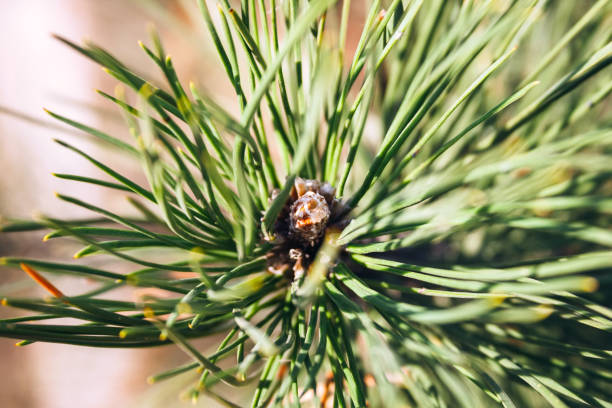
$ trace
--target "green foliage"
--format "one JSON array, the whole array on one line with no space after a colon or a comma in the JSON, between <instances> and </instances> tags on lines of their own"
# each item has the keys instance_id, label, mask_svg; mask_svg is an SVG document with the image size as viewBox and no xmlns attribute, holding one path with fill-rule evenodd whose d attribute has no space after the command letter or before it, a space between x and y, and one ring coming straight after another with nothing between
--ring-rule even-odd
<instances>
[{"instance_id":1,"label":"green foliage","mask_svg":"<svg viewBox=\"0 0 612 408\"><path fill-rule=\"evenodd\" d=\"M351 17L351 0L336 4L333 0L243 1L238 9L223 0L213 16L206 2L198 1L201 13L235 96L241 117L234 117L206 93L181 82L156 32L143 50L163 73L167 83L158 88L94 43L79 45L61 37L57 38L100 65L137 97L132 105L124 94L99 93L122 112L133 138L130 143L55 113L49 115L141 161L148 185L141 185L63 140L57 142L85 158L114 181L64 174L56 177L102 186L130 196L143 217L125 217L72 196L58 195L60 199L91 211L97 218L73 220L6 221L3 233L49 229L45 239L76 238L84 245L75 258L110 255L133 270L124 274L78 262L62 263L7 257L0 259L1 264L58 275L86 276L99 282L96 291L48 299L11 297L10 287L2 288L3 305L32 311L29 316L0 320L0 335L32 342L42 341L99 347L146 347L174 343L193 361L150 378L155 382L187 372L200 373L189 394L194 400L203 393L228 406L241 406L216 388L218 383L248 387L252 407L300 405L369 406L469 407L480 406L612 406L609 292L612 248L612 135L609 94L612 90L612 4L607 0L594 2L391 0L370 2L364 23ZM291 281L265 268L275 242L274 226L297 177L328 181L349 209L351 221L342 231L330 231L305 277ZM124 286L161 289L168 297L148 296L137 302L112 300L104 297ZM191 343L191 339L223 333L217 352L206 356ZM363 26L356 48L346 46L349 27ZM165 248L169 261L151 261L146 250ZM79 320L71 324L53 323L63 316ZM327 383L326 394L315 390ZM281 192L270 200L273 188Z\"/></svg>"}]
</instances>

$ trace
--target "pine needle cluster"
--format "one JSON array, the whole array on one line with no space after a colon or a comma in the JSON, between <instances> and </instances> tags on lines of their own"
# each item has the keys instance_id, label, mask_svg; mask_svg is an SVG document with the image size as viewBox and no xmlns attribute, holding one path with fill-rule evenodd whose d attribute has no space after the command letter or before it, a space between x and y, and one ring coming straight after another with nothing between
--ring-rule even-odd
<instances>
[{"instance_id":1,"label":"pine needle cluster","mask_svg":"<svg viewBox=\"0 0 612 408\"><path fill-rule=\"evenodd\" d=\"M22 339L21 343L54 342L93 347L151 347L173 343L185 351L191 361L150 377L152 383L190 372L194 379L187 393L190 398L212 397L225 406L444 407L612 407L610 273L612 266L612 103L612 3L608 0L588 2L533 0L501 1L369 0L363 21L351 17L355 5L349 0L244 0L239 4L198 2L199 10L235 98L237 116L223 107L212 94L180 79L156 31L142 49L165 77L165 84L154 84L92 42L80 45L62 37L58 39L101 66L128 91L98 93L123 114L132 139L125 140L53 112L48 114L141 163L147 184L138 183L72 144L57 141L101 170L101 178L57 173L57 177L113 189L130 196L143 215L137 218L109 211L82 198L59 194L59 199L91 211L90 219L7 220L0 228L5 233L47 229L45 239L75 239L84 244L73 262L11 257L0 258L5 268L20 268L52 294L51 298L21 298L0 287L3 306L29 310L28 315L0 320L0 336ZM99 283L94 291L65 294L52 283L58 275L85 276ZM126 287L156 289L138 301L117 299L111 295ZM93 256L124 262L129 274L86 262ZM191 342L206 335L218 340L217 351L208 355ZM306 183L312 183L310 201L295 205ZM298 240L304 225L316 227L307 240ZM348 47L349 28L358 32L356 46ZM234 394L220 383L246 390ZM169 257L148 256L162 248Z\"/></svg>"}]
</instances>

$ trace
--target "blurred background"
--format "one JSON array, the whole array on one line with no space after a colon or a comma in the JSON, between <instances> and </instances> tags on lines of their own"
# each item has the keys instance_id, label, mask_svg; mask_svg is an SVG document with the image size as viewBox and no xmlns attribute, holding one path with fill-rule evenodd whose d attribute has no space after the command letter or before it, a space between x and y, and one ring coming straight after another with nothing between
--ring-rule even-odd
<instances>
[{"instance_id":1,"label":"blurred background","mask_svg":"<svg viewBox=\"0 0 612 408\"><path fill-rule=\"evenodd\" d=\"M62 202L54 197L54 191L82 197L97 205L129 213L133 209L125 199L110 190L54 178L51 173L68 173L100 177L100 171L75 154L53 142L53 138L62 138L137 180L144 180L137 164L98 146L86 136L54 120L43 111L43 107L127 140L129 136L117 109L93 91L98 88L113 95L115 81L93 63L52 37L53 32L78 43L87 38L108 49L129 66L138 66L139 73L153 79L161 77L136 42L148 39L147 24L154 23L158 28L182 78L212 85L219 73L214 55L209 53L195 1L53 0L34 0L20 1L0 0L0 47L2 54L0 71L0 217L30 218L41 212L54 216L92 216L84 210ZM15 341L0 338L0 360L3 372L0 388L0 407L5 408L123 407L186 406L178 397L184 386L181 381L151 386L146 383L147 376L175 366L188 359L173 346L144 350L97 349L55 344L34 344L24 347L14 347ZM0 235L0 256L9 255L69 260L77 247L66 243L42 242L43 232ZM10 284L13 293L24 296L37 288L19 271L0 268L0 284ZM65 293L83 292L89 283L85 280L59 280L53 282ZM0 317L15 316L18 310L0 310ZM210 400L202 399L200 405L215 406ZM227 87L219 86L219 98Z\"/></svg>"}]
</instances>

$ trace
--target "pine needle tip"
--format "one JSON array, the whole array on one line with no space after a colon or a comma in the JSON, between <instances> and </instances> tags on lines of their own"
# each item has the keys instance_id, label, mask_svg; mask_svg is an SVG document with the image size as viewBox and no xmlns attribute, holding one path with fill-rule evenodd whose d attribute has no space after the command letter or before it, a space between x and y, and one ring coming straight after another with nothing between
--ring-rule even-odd
<instances>
[{"instance_id":1,"label":"pine needle tip","mask_svg":"<svg viewBox=\"0 0 612 408\"><path fill-rule=\"evenodd\" d=\"M37 283L50 293L55 297L61 299L65 297L63 293L44 277L32 268L21 261L20 265L21 269Z\"/></svg>"},{"instance_id":2,"label":"pine needle tip","mask_svg":"<svg viewBox=\"0 0 612 408\"><path fill-rule=\"evenodd\" d=\"M156 315L155 314L152 308L147 306L143 309L143 313L145 318L152 318Z\"/></svg>"},{"instance_id":3,"label":"pine needle tip","mask_svg":"<svg viewBox=\"0 0 612 408\"><path fill-rule=\"evenodd\" d=\"M199 255L203 255L204 253L204 252L203 248L199 247L193 247L191 250L192 253Z\"/></svg>"},{"instance_id":4,"label":"pine needle tip","mask_svg":"<svg viewBox=\"0 0 612 408\"><path fill-rule=\"evenodd\" d=\"M588 293L595 292L599 287L599 282L596 278L590 277L588 277L583 280L581 287L585 292L590 292Z\"/></svg>"},{"instance_id":5,"label":"pine needle tip","mask_svg":"<svg viewBox=\"0 0 612 408\"><path fill-rule=\"evenodd\" d=\"M535 310L539 318L543 320L550 316L553 312L555 310L551 307L547 305L540 305L535 308Z\"/></svg>"},{"instance_id":6,"label":"pine needle tip","mask_svg":"<svg viewBox=\"0 0 612 408\"><path fill-rule=\"evenodd\" d=\"M492 307L496 307L502 304L508 296L509 295L504 294L501 294L494 296L489 299L490 303Z\"/></svg>"}]
</instances>

